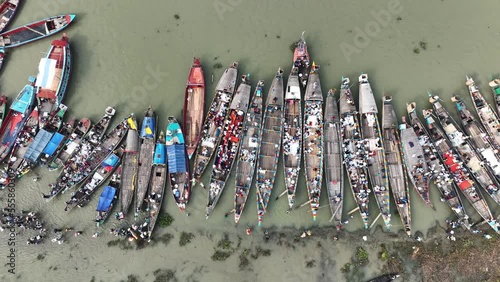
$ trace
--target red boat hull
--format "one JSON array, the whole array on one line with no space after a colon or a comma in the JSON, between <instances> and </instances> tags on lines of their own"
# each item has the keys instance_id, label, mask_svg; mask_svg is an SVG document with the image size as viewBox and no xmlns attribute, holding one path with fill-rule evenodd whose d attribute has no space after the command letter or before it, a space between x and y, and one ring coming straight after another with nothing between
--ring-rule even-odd
<instances>
[{"instance_id":1,"label":"red boat hull","mask_svg":"<svg viewBox=\"0 0 500 282\"><path fill-rule=\"evenodd\" d=\"M185 93L185 97L183 115L183 131L185 138L186 149L189 159L194 154L200 137L203 124L205 97L205 82L202 67L199 58L194 58L194 62L192 66L189 74Z\"/></svg>"}]
</instances>

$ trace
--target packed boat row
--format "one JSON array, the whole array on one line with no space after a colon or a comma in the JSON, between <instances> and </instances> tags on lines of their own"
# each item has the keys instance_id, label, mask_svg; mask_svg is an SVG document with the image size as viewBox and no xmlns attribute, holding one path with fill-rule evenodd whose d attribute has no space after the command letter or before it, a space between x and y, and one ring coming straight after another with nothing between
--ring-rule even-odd
<instances>
[{"instance_id":1,"label":"packed boat row","mask_svg":"<svg viewBox=\"0 0 500 282\"><path fill-rule=\"evenodd\" d=\"M407 105L408 117L398 121L389 94L383 97L382 119L379 120L377 105L367 74L359 75L359 112L352 93L350 78L342 78L338 98L336 89L331 89L324 95L320 80L320 66L311 61L304 36L297 43L288 80L284 86L284 70L278 68L264 100L264 81L259 80L253 93L250 75L244 75L238 80L238 63L234 62L225 70L215 88L214 98L204 119L205 83L200 59L195 58L188 76L182 123L169 116L166 132L158 129L158 117L152 107L148 108L140 124L133 113L113 124L116 109L107 106L102 117L94 124L88 118L64 120L68 107L62 103L71 72L71 55L68 36L64 35L61 39L53 41L45 57L40 61L38 75L32 77L7 110L7 97L1 97L0 158L6 165L1 185L7 185L41 165L60 174L43 197L48 201L68 191L65 211L86 206L99 188L103 186L96 209L96 225L103 225L115 205L119 207L115 215L118 220L126 219L132 209L134 219L146 213L146 223L141 226L141 237L151 237L165 194L171 194L180 211L186 210L194 185L206 187L200 180L213 158L205 216L212 215L235 166L234 221L239 222L255 180L258 225L261 224L268 209L277 174L279 159L282 152L285 183L280 195L287 195L288 207L293 209L301 169L304 173L312 217L316 221L324 179L332 220L339 229L343 223L344 169L365 228L370 226L369 201L372 193L386 228L391 229L391 193L406 233L411 234L410 186L412 186L426 205L432 207L428 185L432 181L464 227L470 228L469 217L462 204L462 198L468 201L488 224L498 233L499 225L481 193L485 192L500 205L499 183L500 179L500 132L498 115L487 103L472 79L468 77L466 83L480 120L473 116L459 96L453 96L460 118L460 123L456 122L441 104L439 97L429 94L429 100L433 108L423 111L425 123L418 117L415 102ZM496 96L500 98L500 80L493 80L490 85ZM171 191L165 192L167 180Z\"/></svg>"}]
</instances>

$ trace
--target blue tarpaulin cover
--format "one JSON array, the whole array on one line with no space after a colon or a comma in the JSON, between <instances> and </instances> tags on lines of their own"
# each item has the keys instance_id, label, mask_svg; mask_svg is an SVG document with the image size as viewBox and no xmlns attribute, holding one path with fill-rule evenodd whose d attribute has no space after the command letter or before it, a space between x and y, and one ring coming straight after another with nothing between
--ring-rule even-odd
<instances>
[{"instance_id":1,"label":"blue tarpaulin cover","mask_svg":"<svg viewBox=\"0 0 500 282\"><path fill-rule=\"evenodd\" d=\"M104 190L101 194L99 200L96 211L103 212L108 210L111 204L112 203L116 193L116 189L113 187L109 186L105 186Z\"/></svg>"},{"instance_id":2,"label":"blue tarpaulin cover","mask_svg":"<svg viewBox=\"0 0 500 282\"><path fill-rule=\"evenodd\" d=\"M142 124L140 137L142 138L146 138L151 139L155 137L155 119L152 117L144 117Z\"/></svg>"},{"instance_id":3,"label":"blue tarpaulin cover","mask_svg":"<svg viewBox=\"0 0 500 282\"><path fill-rule=\"evenodd\" d=\"M184 144L175 144L173 145L167 146L167 151L168 169L169 173L182 173L187 171L186 164L186 155L185 148Z\"/></svg>"},{"instance_id":4,"label":"blue tarpaulin cover","mask_svg":"<svg viewBox=\"0 0 500 282\"><path fill-rule=\"evenodd\" d=\"M64 135L63 135L59 133L55 133L53 137L51 139L48 145L44 148L43 153L48 155L51 156L54 154L57 149L64 138Z\"/></svg>"},{"instance_id":5,"label":"blue tarpaulin cover","mask_svg":"<svg viewBox=\"0 0 500 282\"><path fill-rule=\"evenodd\" d=\"M157 143L156 145L153 163L155 165L165 165L166 163L165 145L161 143Z\"/></svg>"},{"instance_id":6,"label":"blue tarpaulin cover","mask_svg":"<svg viewBox=\"0 0 500 282\"><path fill-rule=\"evenodd\" d=\"M113 154L111 154L107 159L103 161L102 166L104 168L109 168L114 169L112 168L116 167L120 160L120 159L117 155Z\"/></svg>"},{"instance_id":7,"label":"blue tarpaulin cover","mask_svg":"<svg viewBox=\"0 0 500 282\"><path fill-rule=\"evenodd\" d=\"M54 133L50 132L49 132L43 129L41 129L35 137L35 138L28 148L24 156L24 158L29 160L32 162L37 162L40 155L43 150L49 142Z\"/></svg>"}]
</instances>

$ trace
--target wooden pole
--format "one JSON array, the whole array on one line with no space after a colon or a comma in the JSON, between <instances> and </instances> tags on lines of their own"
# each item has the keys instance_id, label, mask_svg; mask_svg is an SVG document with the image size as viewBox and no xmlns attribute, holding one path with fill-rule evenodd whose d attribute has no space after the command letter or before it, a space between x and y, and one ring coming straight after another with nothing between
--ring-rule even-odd
<instances>
[{"instance_id":1,"label":"wooden pole","mask_svg":"<svg viewBox=\"0 0 500 282\"><path fill-rule=\"evenodd\" d=\"M276 201L277 200L288 192L288 190L287 189L283 191L280 195L276 197Z\"/></svg>"},{"instance_id":2,"label":"wooden pole","mask_svg":"<svg viewBox=\"0 0 500 282\"><path fill-rule=\"evenodd\" d=\"M340 204L335 211L332 215L332 216L329 221L329 222L333 221L334 218L338 212L341 206Z\"/></svg>"},{"instance_id":3,"label":"wooden pole","mask_svg":"<svg viewBox=\"0 0 500 282\"><path fill-rule=\"evenodd\" d=\"M350 215L354 213L359 210L359 206L358 206L352 210L351 211L346 214L349 215Z\"/></svg>"},{"instance_id":4,"label":"wooden pole","mask_svg":"<svg viewBox=\"0 0 500 282\"><path fill-rule=\"evenodd\" d=\"M301 208L305 206L311 202L311 200L308 200L308 201L304 203L298 207L295 209L297 209Z\"/></svg>"},{"instance_id":5,"label":"wooden pole","mask_svg":"<svg viewBox=\"0 0 500 282\"><path fill-rule=\"evenodd\" d=\"M371 229L378 219L381 217L382 213L379 213L378 215L369 227L369 229Z\"/></svg>"}]
</instances>

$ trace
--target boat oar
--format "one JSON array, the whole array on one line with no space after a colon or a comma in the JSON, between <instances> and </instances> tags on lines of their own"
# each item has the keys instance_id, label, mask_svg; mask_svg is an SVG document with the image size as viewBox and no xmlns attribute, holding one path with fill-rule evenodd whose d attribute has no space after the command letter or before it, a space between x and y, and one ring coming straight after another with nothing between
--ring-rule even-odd
<instances>
[{"instance_id":1,"label":"boat oar","mask_svg":"<svg viewBox=\"0 0 500 282\"><path fill-rule=\"evenodd\" d=\"M329 206L327 205L322 205L324 206L320 206L316 209L318 210ZM313 211L311 210L306 211L309 213Z\"/></svg>"},{"instance_id":2,"label":"boat oar","mask_svg":"<svg viewBox=\"0 0 500 282\"><path fill-rule=\"evenodd\" d=\"M331 218L330 218L329 222L331 222L339 211L339 209L340 209L342 205L339 205L336 209L334 213L333 213Z\"/></svg>"},{"instance_id":3,"label":"boat oar","mask_svg":"<svg viewBox=\"0 0 500 282\"><path fill-rule=\"evenodd\" d=\"M373 226L381 216L382 214L383 213L379 213L378 215L369 227L370 230Z\"/></svg>"},{"instance_id":4,"label":"boat oar","mask_svg":"<svg viewBox=\"0 0 500 282\"><path fill-rule=\"evenodd\" d=\"M259 201L262 206L262 207L264 210L264 212L266 212L266 208L263 202L263 198L260 190L257 186L257 191L259 195Z\"/></svg>"},{"instance_id":5,"label":"boat oar","mask_svg":"<svg viewBox=\"0 0 500 282\"><path fill-rule=\"evenodd\" d=\"M308 200L308 201L304 203L298 207L295 208L297 209L301 208L305 206L311 202L311 200Z\"/></svg>"},{"instance_id":6,"label":"boat oar","mask_svg":"<svg viewBox=\"0 0 500 282\"><path fill-rule=\"evenodd\" d=\"M277 200L288 192L287 188L286 190L283 191L280 195L275 198L275 200Z\"/></svg>"},{"instance_id":7,"label":"boat oar","mask_svg":"<svg viewBox=\"0 0 500 282\"><path fill-rule=\"evenodd\" d=\"M346 214L349 215L350 215L354 213L360 209L358 205L357 207L352 210L351 211Z\"/></svg>"}]
</instances>

